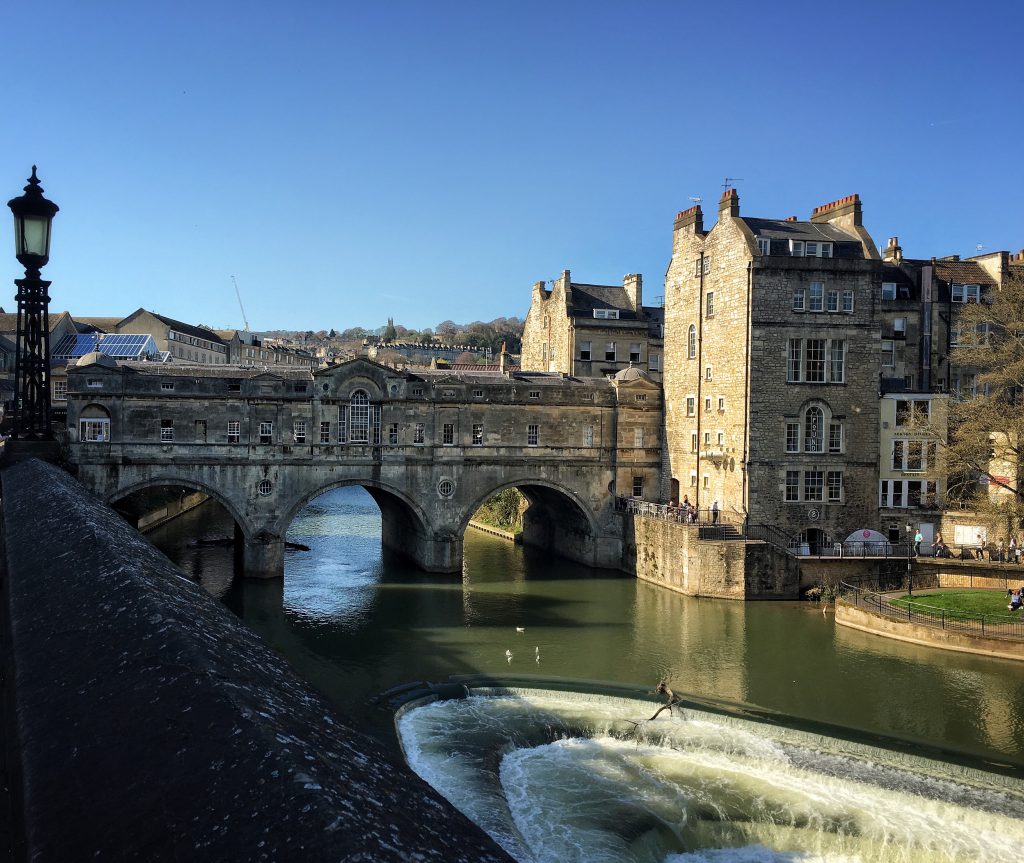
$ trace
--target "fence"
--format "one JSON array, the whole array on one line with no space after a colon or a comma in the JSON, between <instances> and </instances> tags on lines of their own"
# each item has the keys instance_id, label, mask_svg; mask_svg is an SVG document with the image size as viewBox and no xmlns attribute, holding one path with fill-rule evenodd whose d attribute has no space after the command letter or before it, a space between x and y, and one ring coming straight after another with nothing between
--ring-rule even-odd
<instances>
[{"instance_id":1,"label":"fence","mask_svg":"<svg viewBox=\"0 0 1024 863\"><path fill-rule=\"evenodd\" d=\"M700 509L654 503L637 498L617 498L616 503L616 510L676 523L706 526L722 526L727 525L742 533L744 521L743 515L730 510L717 510L709 508Z\"/></svg>"},{"instance_id":2,"label":"fence","mask_svg":"<svg viewBox=\"0 0 1024 863\"><path fill-rule=\"evenodd\" d=\"M896 592L901 594L907 591L908 582L906 577L847 579L840 583L839 601L858 607L894 620L951 631L1010 640L1024 640L1024 618L999 615L954 611L911 600L892 601L893 597L886 595Z\"/></svg>"}]
</instances>

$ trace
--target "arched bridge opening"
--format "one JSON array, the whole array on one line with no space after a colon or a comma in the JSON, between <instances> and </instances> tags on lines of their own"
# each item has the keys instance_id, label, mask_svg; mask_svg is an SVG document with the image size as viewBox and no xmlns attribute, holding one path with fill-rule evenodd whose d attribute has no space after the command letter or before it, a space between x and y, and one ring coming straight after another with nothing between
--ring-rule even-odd
<instances>
[{"instance_id":1,"label":"arched bridge opening","mask_svg":"<svg viewBox=\"0 0 1024 863\"><path fill-rule=\"evenodd\" d=\"M583 501L566 489L547 482L523 480L498 487L474 505L465 522L464 528L483 506L489 502L506 498L501 510L510 515L506 493L513 488L522 496L521 510L517 514L521 527L521 541L524 546L540 548L549 553L591 566L614 566L617 560L606 561L607 552L601 540L602 535L596 520ZM516 530L517 525L510 523L502 529ZM484 510L492 511L493 505Z\"/></svg>"}]
</instances>

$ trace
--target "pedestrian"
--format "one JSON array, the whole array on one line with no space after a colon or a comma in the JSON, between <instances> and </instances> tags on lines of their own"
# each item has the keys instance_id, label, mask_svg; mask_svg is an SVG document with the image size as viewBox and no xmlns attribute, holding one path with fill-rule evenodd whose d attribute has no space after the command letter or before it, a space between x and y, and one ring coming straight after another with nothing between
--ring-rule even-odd
<instances>
[{"instance_id":1,"label":"pedestrian","mask_svg":"<svg viewBox=\"0 0 1024 863\"><path fill-rule=\"evenodd\" d=\"M1005 547L1003 538L999 536L997 544L997 555L996 559L1000 562L1004 562L1006 558L1005 553Z\"/></svg>"},{"instance_id":2,"label":"pedestrian","mask_svg":"<svg viewBox=\"0 0 1024 863\"><path fill-rule=\"evenodd\" d=\"M718 502L716 498L713 502L711 509L711 518L713 524L717 524L719 520L719 514L720 514Z\"/></svg>"},{"instance_id":3,"label":"pedestrian","mask_svg":"<svg viewBox=\"0 0 1024 863\"><path fill-rule=\"evenodd\" d=\"M940 557L944 555L942 553L944 544L941 532L937 532L933 541L933 557Z\"/></svg>"},{"instance_id":4,"label":"pedestrian","mask_svg":"<svg viewBox=\"0 0 1024 863\"><path fill-rule=\"evenodd\" d=\"M915 534L914 543L914 556L920 556L921 550L921 545L923 541L923 536L919 528Z\"/></svg>"},{"instance_id":5,"label":"pedestrian","mask_svg":"<svg viewBox=\"0 0 1024 863\"><path fill-rule=\"evenodd\" d=\"M1017 563L1017 547L1016 538L1011 534L1009 539L1008 548L1008 562L1013 563Z\"/></svg>"},{"instance_id":6,"label":"pedestrian","mask_svg":"<svg viewBox=\"0 0 1024 863\"><path fill-rule=\"evenodd\" d=\"M985 543L985 539L980 530L977 534L977 544L975 554L976 559L982 560L984 559Z\"/></svg>"}]
</instances>

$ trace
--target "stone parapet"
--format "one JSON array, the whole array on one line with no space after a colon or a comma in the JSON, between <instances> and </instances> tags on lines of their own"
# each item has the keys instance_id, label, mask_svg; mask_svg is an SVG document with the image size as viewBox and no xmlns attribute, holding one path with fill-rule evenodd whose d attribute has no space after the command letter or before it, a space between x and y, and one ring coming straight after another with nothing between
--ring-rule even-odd
<instances>
[{"instance_id":1,"label":"stone parapet","mask_svg":"<svg viewBox=\"0 0 1024 863\"><path fill-rule=\"evenodd\" d=\"M4 740L19 762L7 775L22 776L20 856L37 862L108 859L227 861L313 860L434 861L508 861L510 857L406 767L391 761L381 745L350 728L261 640L67 474L36 460L3 471L3 583L6 595L5 633Z\"/></svg>"}]
</instances>

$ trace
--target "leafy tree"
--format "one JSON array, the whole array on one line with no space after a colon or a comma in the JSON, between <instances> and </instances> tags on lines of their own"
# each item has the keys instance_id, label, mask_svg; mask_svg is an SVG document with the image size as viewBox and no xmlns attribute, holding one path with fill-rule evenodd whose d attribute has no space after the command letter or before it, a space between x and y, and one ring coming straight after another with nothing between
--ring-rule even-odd
<instances>
[{"instance_id":1,"label":"leafy tree","mask_svg":"<svg viewBox=\"0 0 1024 863\"><path fill-rule=\"evenodd\" d=\"M337 334L334 328L331 328L328 334L328 338L333 339L337 337Z\"/></svg>"},{"instance_id":2,"label":"leafy tree","mask_svg":"<svg viewBox=\"0 0 1024 863\"><path fill-rule=\"evenodd\" d=\"M952 323L958 346L952 351L951 362L961 369L961 385L959 393L954 392L949 409L949 436L946 451L948 493L951 498L972 502L976 508L989 514L992 520L1016 532L1024 519L1021 455L1024 448L1024 282L1024 272L1010 274L983 302L960 306Z\"/></svg>"}]
</instances>

